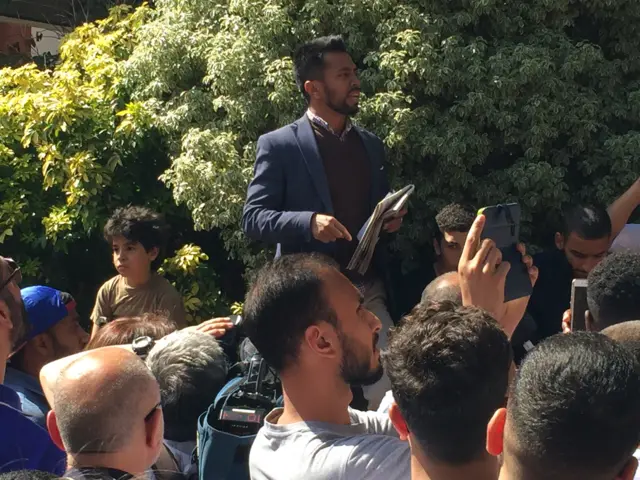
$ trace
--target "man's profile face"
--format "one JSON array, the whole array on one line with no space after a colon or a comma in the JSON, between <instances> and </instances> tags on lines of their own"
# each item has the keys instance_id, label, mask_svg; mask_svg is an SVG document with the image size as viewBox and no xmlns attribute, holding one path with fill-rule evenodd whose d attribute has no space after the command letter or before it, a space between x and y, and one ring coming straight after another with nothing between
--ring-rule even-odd
<instances>
[{"instance_id":1,"label":"man's profile face","mask_svg":"<svg viewBox=\"0 0 640 480\"><path fill-rule=\"evenodd\" d=\"M441 265L444 270L438 273L446 273L452 271L457 271L458 265L468 234L468 232L444 231L442 232L442 237L439 243L439 253Z\"/></svg>"},{"instance_id":2,"label":"man's profile face","mask_svg":"<svg viewBox=\"0 0 640 480\"><path fill-rule=\"evenodd\" d=\"M610 246L610 240L609 236L593 240L587 240L578 236L575 232L571 232L567 238L558 232L556 235L556 245L558 249L563 250L568 261L572 267L574 278L587 278L588 274L605 258Z\"/></svg>"},{"instance_id":3,"label":"man's profile face","mask_svg":"<svg viewBox=\"0 0 640 480\"><path fill-rule=\"evenodd\" d=\"M10 333L12 346L14 350L21 346L26 340L28 332L28 326L27 317L19 286L15 280L11 280L0 292L0 301L4 301L8 309L12 328ZM0 284L4 284L12 273L14 269L5 258L0 256Z\"/></svg>"},{"instance_id":4,"label":"man's profile face","mask_svg":"<svg viewBox=\"0 0 640 480\"><path fill-rule=\"evenodd\" d=\"M360 83L357 74L357 68L349 54L340 52L331 52L324 55L324 59L323 80L317 81L323 94L323 101L328 107L337 112L344 115L353 115L357 113L359 109Z\"/></svg>"},{"instance_id":5,"label":"man's profile face","mask_svg":"<svg viewBox=\"0 0 640 480\"><path fill-rule=\"evenodd\" d=\"M371 385L380 379L382 375L382 366L380 360L380 351L378 344L381 326L380 320L372 313L363 306L363 298L359 291L353 286L349 280L336 270L326 274L325 286L327 298L331 305L337 317L337 331L342 352L341 367L341 374L345 383L352 385Z\"/></svg>"},{"instance_id":6,"label":"man's profile face","mask_svg":"<svg viewBox=\"0 0 640 480\"><path fill-rule=\"evenodd\" d=\"M80 325L80 318L75 309L74 307L69 311L69 315L54 325L48 332L51 336L54 349L54 360L77 353L83 350L88 342L89 336Z\"/></svg>"}]
</instances>

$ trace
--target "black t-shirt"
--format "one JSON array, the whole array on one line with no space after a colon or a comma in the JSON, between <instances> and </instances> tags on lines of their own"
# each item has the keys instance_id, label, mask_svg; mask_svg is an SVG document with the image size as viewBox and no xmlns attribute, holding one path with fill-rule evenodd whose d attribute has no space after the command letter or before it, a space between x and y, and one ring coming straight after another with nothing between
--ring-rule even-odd
<instances>
[{"instance_id":1,"label":"black t-shirt","mask_svg":"<svg viewBox=\"0 0 640 480\"><path fill-rule=\"evenodd\" d=\"M79 468L73 468L67 471L64 478L70 478L74 480L128 480L134 477L132 474L116 469L100 467L83 467Z\"/></svg>"},{"instance_id":2,"label":"black t-shirt","mask_svg":"<svg viewBox=\"0 0 640 480\"><path fill-rule=\"evenodd\" d=\"M571 288L573 277L572 269L563 251L555 249L551 251L543 252L534 256L534 264L539 268L539 277L530 299L525 317L515 330L512 341L517 364L521 360L525 352L534 345L547 338L562 331L561 327L562 317L565 311L570 308Z\"/></svg>"}]
</instances>

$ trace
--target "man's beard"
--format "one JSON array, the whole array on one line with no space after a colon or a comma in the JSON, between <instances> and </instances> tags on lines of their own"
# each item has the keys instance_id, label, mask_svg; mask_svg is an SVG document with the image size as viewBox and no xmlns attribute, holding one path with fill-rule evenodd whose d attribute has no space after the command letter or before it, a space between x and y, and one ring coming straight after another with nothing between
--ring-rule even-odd
<instances>
[{"instance_id":1,"label":"man's beard","mask_svg":"<svg viewBox=\"0 0 640 480\"><path fill-rule=\"evenodd\" d=\"M330 90L325 86L325 93L326 103L329 108L342 115L349 116L357 114L359 110L359 106L357 103L351 106L347 104L347 97L346 97L340 101L334 100L334 96ZM350 95L354 91L358 91L358 89L354 89L349 92Z\"/></svg>"},{"instance_id":2,"label":"man's beard","mask_svg":"<svg viewBox=\"0 0 640 480\"><path fill-rule=\"evenodd\" d=\"M341 376L346 383L353 386L366 386L375 384L383 375L383 367L380 362L377 368L371 369L371 359L373 352L368 357L364 355L360 356L357 353L358 350L357 345L343 334L340 335L342 350L343 352L341 361L340 372ZM377 344L377 335L372 344Z\"/></svg>"}]
</instances>

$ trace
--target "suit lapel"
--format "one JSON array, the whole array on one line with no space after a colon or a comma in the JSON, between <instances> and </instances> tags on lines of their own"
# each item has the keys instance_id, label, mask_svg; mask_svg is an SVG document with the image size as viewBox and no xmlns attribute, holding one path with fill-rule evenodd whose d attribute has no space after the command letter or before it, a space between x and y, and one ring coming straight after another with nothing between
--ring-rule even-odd
<instances>
[{"instance_id":1,"label":"suit lapel","mask_svg":"<svg viewBox=\"0 0 640 480\"><path fill-rule=\"evenodd\" d=\"M326 209L328 214L333 214L333 207L323 163L320 155L315 136L308 117L305 115L295 123L297 127L294 131L295 136L313 183Z\"/></svg>"}]
</instances>

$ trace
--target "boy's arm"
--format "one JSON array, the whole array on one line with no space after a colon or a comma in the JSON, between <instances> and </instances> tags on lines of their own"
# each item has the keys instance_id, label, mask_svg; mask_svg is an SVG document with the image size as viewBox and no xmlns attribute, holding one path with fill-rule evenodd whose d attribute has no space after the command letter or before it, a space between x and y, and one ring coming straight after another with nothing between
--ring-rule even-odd
<instances>
[{"instance_id":1,"label":"boy's arm","mask_svg":"<svg viewBox=\"0 0 640 480\"><path fill-rule=\"evenodd\" d=\"M96 302L91 313L91 339L97 334L100 329L99 320L100 322L100 317L104 317L108 322L113 316L111 310L111 302L109 293L108 282L102 285L98 291L98 295L96 295Z\"/></svg>"},{"instance_id":2,"label":"boy's arm","mask_svg":"<svg viewBox=\"0 0 640 480\"><path fill-rule=\"evenodd\" d=\"M99 323L100 318L103 317L108 321L112 316L110 299L108 285L106 282L100 288L96 297L96 301L91 316L92 325L91 338L95 336L100 328Z\"/></svg>"}]
</instances>

